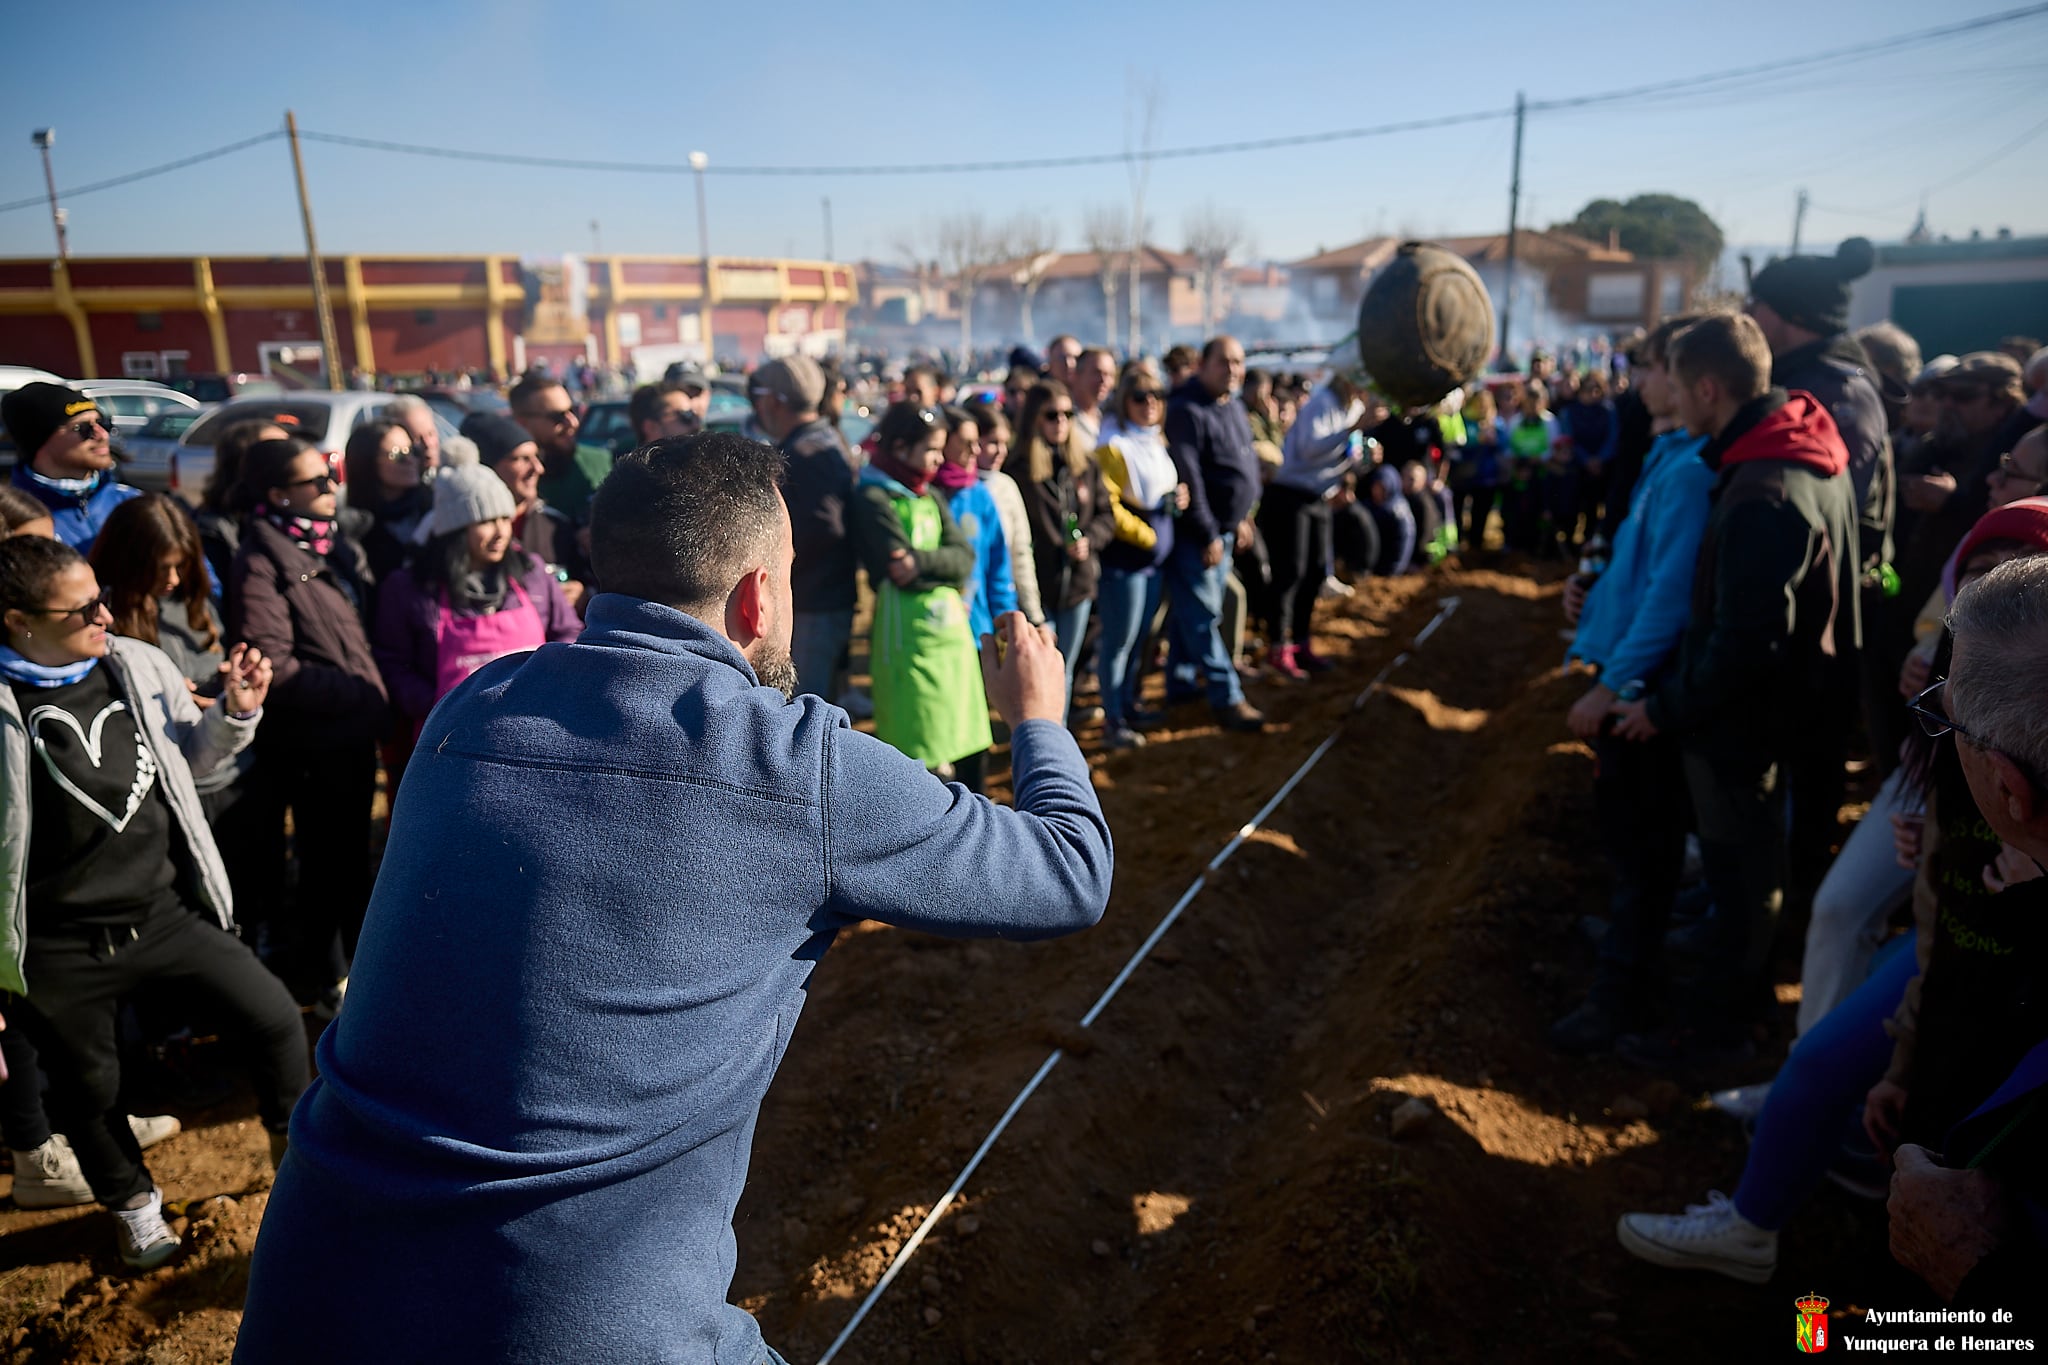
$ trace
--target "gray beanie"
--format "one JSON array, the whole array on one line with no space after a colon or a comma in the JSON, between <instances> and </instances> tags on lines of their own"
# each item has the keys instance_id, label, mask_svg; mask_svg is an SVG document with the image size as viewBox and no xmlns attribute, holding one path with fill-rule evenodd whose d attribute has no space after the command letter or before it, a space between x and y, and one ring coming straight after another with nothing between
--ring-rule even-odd
<instances>
[{"instance_id":1,"label":"gray beanie","mask_svg":"<svg viewBox=\"0 0 2048 1365\"><path fill-rule=\"evenodd\" d=\"M495 472L480 465L459 465L442 469L433 484L432 534L436 536L463 529L480 522L516 516L517 509L510 490Z\"/></svg>"}]
</instances>

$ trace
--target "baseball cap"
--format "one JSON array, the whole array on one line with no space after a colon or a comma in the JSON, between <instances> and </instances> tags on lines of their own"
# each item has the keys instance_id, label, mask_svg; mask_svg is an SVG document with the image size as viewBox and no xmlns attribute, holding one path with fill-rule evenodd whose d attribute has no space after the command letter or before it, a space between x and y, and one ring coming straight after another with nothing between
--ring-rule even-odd
<instances>
[{"instance_id":1,"label":"baseball cap","mask_svg":"<svg viewBox=\"0 0 2048 1365\"><path fill-rule=\"evenodd\" d=\"M815 409L823 400L826 385L822 370L815 361L799 354L771 361L753 373L749 386L750 394L775 396L790 407L800 411Z\"/></svg>"}]
</instances>

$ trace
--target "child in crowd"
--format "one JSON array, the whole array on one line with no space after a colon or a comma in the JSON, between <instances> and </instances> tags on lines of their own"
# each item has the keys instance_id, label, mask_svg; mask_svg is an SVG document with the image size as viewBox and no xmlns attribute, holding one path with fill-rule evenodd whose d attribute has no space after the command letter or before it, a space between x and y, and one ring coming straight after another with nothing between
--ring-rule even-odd
<instances>
[{"instance_id":1,"label":"child in crowd","mask_svg":"<svg viewBox=\"0 0 2048 1365\"><path fill-rule=\"evenodd\" d=\"M948 432L942 462L932 481L974 553L974 567L965 589L971 635L976 641L993 632L994 618L1019 609L1012 575L1012 562L999 508L981 478L977 455L981 435L977 418L964 408L952 405L941 412Z\"/></svg>"}]
</instances>

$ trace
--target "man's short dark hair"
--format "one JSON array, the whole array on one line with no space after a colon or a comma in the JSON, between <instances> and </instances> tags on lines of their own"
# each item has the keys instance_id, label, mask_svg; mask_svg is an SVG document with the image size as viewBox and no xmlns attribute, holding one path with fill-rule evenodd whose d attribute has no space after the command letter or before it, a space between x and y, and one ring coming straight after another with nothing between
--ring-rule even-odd
<instances>
[{"instance_id":1,"label":"man's short dark hair","mask_svg":"<svg viewBox=\"0 0 2048 1365\"><path fill-rule=\"evenodd\" d=\"M685 439L656 441L620 458L597 491L591 509L591 559L603 590L640 597L698 615L721 604L746 570L764 563L777 547L781 514L778 488L785 464L777 449L730 432L706 432Z\"/></svg>"},{"instance_id":2,"label":"man's short dark hair","mask_svg":"<svg viewBox=\"0 0 2048 1365\"><path fill-rule=\"evenodd\" d=\"M529 401L540 394L553 389L566 389L566 384L561 379L548 375L528 375L513 386L507 394L508 405L515 414L524 415L530 412Z\"/></svg>"},{"instance_id":3,"label":"man's short dark hair","mask_svg":"<svg viewBox=\"0 0 2048 1365\"><path fill-rule=\"evenodd\" d=\"M1207 340L1204 345L1200 354L1200 363L1207 364L1221 348L1235 339L1227 334L1220 334Z\"/></svg>"},{"instance_id":4,"label":"man's short dark hair","mask_svg":"<svg viewBox=\"0 0 2048 1365\"><path fill-rule=\"evenodd\" d=\"M945 378L936 366L920 363L908 367L903 374L906 389L919 379L928 379L936 390L944 386Z\"/></svg>"},{"instance_id":5,"label":"man's short dark hair","mask_svg":"<svg viewBox=\"0 0 2048 1365\"><path fill-rule=\"evenodd\" d=\"M629 401L629 416L637 444L643 426L650 422L658 422L662 419L661 399L670 393L687 394L686 386L677 381L664 379L658 382L642 385L635 389Z\"/></svg>"},{"instance_id":6,"label":"man's short dark hair","mask_svg":"<svg viewBox=\"0 0 2048 1365\"><path fill-rule=\"evenodd\" d=\"M1668 363L1671 342L1679 333L1699 322L1706 315L1694 313L1673 316L1660 321L1638 344L1635 350L1634 363L1662 367Z\"/></svg>"},{"instance_id":7,"label":"man's short dark hair","mask_svg":"<svg viewBox=\"0 0 2048 1365\"><path fill-rule=\"evenodd\" d=\"M1757 323L1745 314L1713 313L1674 335L1669 345L1669 366L1682 383L1689 385L1704 377L1714 377L1728 396L1741 403L1760 397L1770 389L1771 351Z\"/></svg>"}]
</instances>

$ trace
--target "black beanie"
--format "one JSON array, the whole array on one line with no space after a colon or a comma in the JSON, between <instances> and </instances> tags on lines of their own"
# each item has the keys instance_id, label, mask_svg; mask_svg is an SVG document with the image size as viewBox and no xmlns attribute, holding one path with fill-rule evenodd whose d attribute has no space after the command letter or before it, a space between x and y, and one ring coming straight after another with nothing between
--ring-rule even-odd
<instances>
[{"instance_id":1,"label":"black beanie","mask_svg":"<svg viewBox=\"0 0 2048 1365\"><path fill-rule=\"evenodd\" d=\"M465 417L460 427L460 434L477 445L481 462L488 466L494 466L512 453L518 446L535 442L533 435L512 418L488 412L474 412Z\"/></svg>"},{"instance_id":2,"label":"black beanie","mask_svg":"<svg viewBox=\"0 0 2048 1365\"><path fill-rule=\"evenodd\" d=\"M1868 274L1875 262L1875 249L1867 238L1855 237L1842 242L1833 257L1793 256L1772 262L1753 278L1749 293L1755 299L1766 304L1788 323L1827 337L1848 330L1849 282Z\"/></svg>"},{"instance_id":3,"label":"black beanie","mask_svg":"<svg viewBox=\"0 0 2048 1365\"><path fill-rule=\"evenodd\" d=\"M0 420L13 440L23 462L30 462L56 431L79 417L99 412L96 402L74 389L61 385L40 381L27 384L8 393L0 402Z\"/></svg>"}]
</instances>

